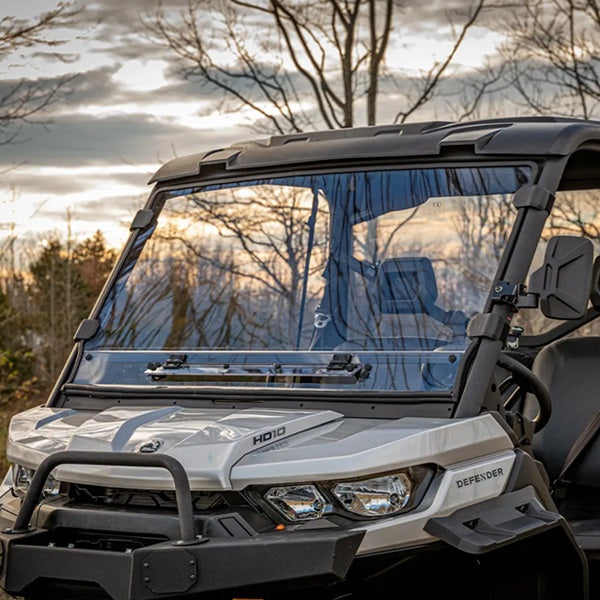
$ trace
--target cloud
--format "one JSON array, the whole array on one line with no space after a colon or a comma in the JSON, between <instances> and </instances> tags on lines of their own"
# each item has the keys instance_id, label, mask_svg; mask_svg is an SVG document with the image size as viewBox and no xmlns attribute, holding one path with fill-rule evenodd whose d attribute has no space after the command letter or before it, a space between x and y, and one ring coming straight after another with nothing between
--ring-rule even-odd
<instances>
[{"instance_id":1,"label":"cloud","mask_svg":"<svg viewBox=\"0 0 600 600\"><path fill-rule=\"evenodd\" d=\"M81 22L87 25L102 24L117 30L131 30L132 26L141 22L141 17L149 12L153 12L159 7L159 0L128 0L126 3L121 0L97 0L93 3L89 3L85 8L81 15ZM167 0L166 2L162 2L163 8L169 12L179 11L188 7L188 0Z\"/></svg>"},{"instance_id":2,"label":"cloud","mask_svg":"<svg viewBox=\"0 0 600 600\"><path fill-rule=\"evenodd\" d=\"M256 115L240 110L238 101L223 103L222 92L216 88L182 76L182 64L169 49L152 39L141 20L157 10L159 0L95 0L84 4L75 25L67 34L73 37L61 50L69 55L67 64L45 49L30 49L28 56L9 57L21 70L8 69L0 83L0 97L18 81L16 74L34 78L41 87L51 89L59 80L60 75L72 71L76 73L70 92L45 115L49 120L47 126L24 124L19 138L23 142L0 147L0 171L14 164L22 166L5 174L3 183L14 186L21 194L25 205L34 207L45 201L36 226L38 231L47 223L64 221L66 207L73 206L80 227L86 231L100 222L108 227L131 213L128 202L136 202L149 191L145 184L155 167L175 156L226 146L237 140L259 137L241 126L251 124ZM449 36L448 15L459 30L472 3L465 0L432 0L428 2L409 0L396 10L394 24L395 33L401 40L392 47L401 58L407 52L430 59L433 46ZM393 118L413 82L407 74L395 71L396 86L382 76L380 120ZM289 73L309 116L319 119L309 85L299 74ZM213 9L220 4L220 0L200 2L199 18L208 37L216 33ZM264 14L256 13L244 22L250 27L250 36L260 41L267 31ZM163 9L168 19L177 21L188 0L163 0ZM434 118L435 109L443 116L443 100L416 115L416 119ZM144 90L139 80L153 77L154 67L160 76ZM426 42L407 51L401 44L412 44L420 35ZM357 118L362 120L366 112L360 102L356 109ZM461 89L461 80L455 79L446 89ZM485 13L480 24L492 23L490 13ZM37 0L49 9L56 0ZM390 70L394 70L394 56L389 56ZM468 36L476 37L482 33L473 29ZM28 59L33 65L26 71Z\"/></svg>"},{"instance_id":3,"label":"cloud","mask_svg":"<svg viewBox=\"0 0 600 600\"><path fill-rule=\"evenodd\" d=\"M37 51L31 54L31 58L36 59L40 59L46 62L57 62L65 64L74 63L79 57L79 55L73 52L65 53L59 52Z\"/></svg>"},{"instance_id":4,"label":"cloud","mask_svg":"<svg viewBox=\"0 0 600 600\"><path fill-rule=\"evenodd\" d=\"M146 184L150 176L149 172L144 166L135 172L129 173L114 173L114 167L105 167L101 169L93 176L82 174L78 176L76 168L69 176L64 173L49 174L43 173L43 169L32 167L17 168L8 175L11 185L16 189L41 196L49 194L53 196L82 193L87 193L96 186L106 182L108 176L115 189L121 188L138 189L140 194L146 192ZM41 170L42 174L35 172Z\"/></svg>"},{"instance_id":5,"label":"cloud","mask_svg":"<svg viewBox=\"0 0 600 600\"><path fill-rule=\"evenodd\" d=\"M14 144L3 150L3 157L10 159L4 165L14 162L31 164L69 166L96 164L112 165L129 161L135 163L157 163L170 157L172 147L181 147L189 151L194 144L190 143L190 131L182 126L160 122L145 114L136 115L118 115L102 118L78 115L57 117L50 128L42 129L33 125L24 125L21 138L35 138L35 143Z\"/></svg>"},{"instance_id":6,"label":"cloud","mask_svg":"<svg viewBox=\"0 0 600 600\"><path fill-rule=\"evenodd\" d=\"M127 196L110 196L97 200L80 201L75 205L65 203L65 207L61 205L60 199L56 199L49 206L42 208L39 212L40 219L45 219L59 223L65 219L67 208L72 210L72 218L80 222L84 222L93 226L94 223L130 223L136 209L141 205L140 198L145 199L145 194L138 198Z\"/></svg>"}]
</instances>

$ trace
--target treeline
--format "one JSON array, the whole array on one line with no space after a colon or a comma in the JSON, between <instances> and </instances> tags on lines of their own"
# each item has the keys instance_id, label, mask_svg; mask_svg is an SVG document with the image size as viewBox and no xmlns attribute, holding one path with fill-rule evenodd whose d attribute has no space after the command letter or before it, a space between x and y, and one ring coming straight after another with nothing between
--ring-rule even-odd
<instances>
[{"instance_id":1,"label":"treeline","mask_svg":"<svg viewBox=\"0 0 600 600\"><path fill-rule=\"evenodd\" d=\"M44 402L72 347L72 337L80 321L87 316L116 259L116 252L108 246L102 233L98 230L94 235L78 243L53 237L42 246L24 268L16 267L13 249L5 247L0 259L0 431L4 432L11 416L27 407ZM5 446L0 439L0 449Z\"/></svg>"}]
</instances>

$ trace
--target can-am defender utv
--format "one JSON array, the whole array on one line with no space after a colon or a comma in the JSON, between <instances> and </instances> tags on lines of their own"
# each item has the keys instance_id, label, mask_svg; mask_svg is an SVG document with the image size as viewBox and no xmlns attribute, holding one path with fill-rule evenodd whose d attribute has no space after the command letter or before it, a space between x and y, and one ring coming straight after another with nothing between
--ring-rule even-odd
<instances>
[{"instance_id":1,"label":"can-am defender utv","mask_svg":"<svg viewBox=\"0 0 600 600\"><path fill-rule=\"evenodd\" d=\"M515 119L456 124L435 122L281 136L173 160L156 173L150 201L133 219L130 238L93 311L75 334L75 347L46 405L15 416L9 429L8 456L13 466L0 491L1 586L28 599L109 597L115 600L178 598L362 598L367 597L586 598L598 592L594 577L600 542L600 339L591 335L600 310L600 263L593 263L600 236L600 123L563 119Z\"/></svg>"}]
</instances>

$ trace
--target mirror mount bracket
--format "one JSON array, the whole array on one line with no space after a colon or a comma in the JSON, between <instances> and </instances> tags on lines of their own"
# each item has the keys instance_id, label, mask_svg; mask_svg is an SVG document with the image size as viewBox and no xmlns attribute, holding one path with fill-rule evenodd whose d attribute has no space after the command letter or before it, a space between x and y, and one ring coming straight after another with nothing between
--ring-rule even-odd
<instances>
[{"instance_id":1,"label":"mirror mount bracket","mask_svg":"<svg viewBox=\"0 0 600 600\"><path fill-rule=\"evenodd\" d=\"M521 308L537 308L539 300L539 295L534 293L529 293L525 284L515 284L505 281L498 281L493 285L492 293L490 298L492 302L497 303L506 304L510 306L512 311L516 312Z\"/></svg>"}]
</instances>

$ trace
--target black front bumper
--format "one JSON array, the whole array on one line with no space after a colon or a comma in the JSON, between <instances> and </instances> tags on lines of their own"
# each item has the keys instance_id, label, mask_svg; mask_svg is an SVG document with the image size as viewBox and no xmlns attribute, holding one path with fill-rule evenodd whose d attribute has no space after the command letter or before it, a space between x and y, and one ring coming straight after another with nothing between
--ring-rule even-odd
<instances>
[{"instance_id":1,"label":"black front bumper","mask_svg":"<svg viewBox=\"0 0 600 600\"><path fill-rule=\"evenodd\" d=\"M181 464L170 456L66 451L48 456L38 467L14 522L0 517L0 586L12 594L39 596L39 589L50 591L57 586L99 588L115 600L162 598L178 598L225 590L242 590L259 586L264 591L284 583L286 588L311 586L344 579L351 565L365 532L339 529L320 529L305 531L284 531L232 537L199 537L187 475ZM85 538L96 533L103 537L107 530L121 530L133 543L140 532L139 514L126 513L118 520L114 513L105 512L100 521L90 513L81 520L84 510L67 511L67 518L44 522L36 530L30 527L46 478L54 468L63 464L90 464L164 468L170 472L174 482L177 505L179 535L174 539L148 538L147 531L145 541L125 547L118 543L114 546L89 545Z\"/></svg>"},{"instance_id":2,"label":"black front bumper","mask_svg":"<svg viewBox=\"0 0 600 600\"><path fill-rule=\"evenodd\" d=\"M0 533L2 549L2 576L0 582L5 591L21 596L38 585L73 582L93 584L101 588L115 600L170 598L176 598L223 590L238 590L258 586L267 590L284 582L286 587L307 586L343 579L349 569L363 536L362 532L325 530L263 534L243 539L212 538L195 544L183 545L170 541L152 545L126 552L62 547L55 545L49 531L36 530L22 534Z\"/></svg>"}]
</instances>

